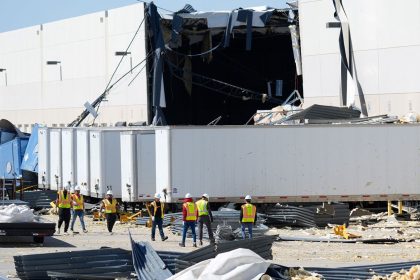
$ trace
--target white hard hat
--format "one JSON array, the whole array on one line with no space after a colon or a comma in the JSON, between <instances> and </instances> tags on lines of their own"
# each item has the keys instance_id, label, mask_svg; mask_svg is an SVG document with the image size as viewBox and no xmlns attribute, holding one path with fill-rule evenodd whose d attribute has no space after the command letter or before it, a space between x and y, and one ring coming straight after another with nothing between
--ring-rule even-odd
<instances>
[{"instance_id":1,"label":"white hard hat","mask_svg":"<svg viewBox=\"0 0 420 280\"><path fill-rule=\"evenodd\" d=\"M205 193L201 196L206 198L209 199L209 195L206 193Z\"/></svg>"},{"instance_id":2,"label":"white hard hat","mask_svg":"<svg viewBox=\"0 0 420 280\"><path fill-rule=\"evenodd\" d=\"M76 191L80 191L80 188L77 184L74 189Z\"/></svg>"},{"instance_id":3,"label":"white hard hat","mask_svg":"<svg viewBox=\"0 0 420 280\"><path fill-rule=\"evenodd\" d=\"M113 192L110 190L108 190L106 194L109 195L113 195Z\"/></svg>"},{"instance_id":4,"label":"white hard hat","mask_svg":"<svg viewBox=\"0 0 420 280\"><path fill-rule=\"evenodd\" d=\"M154 198L159 199L161 198L161 195L159 193L155 193Z\"/></svg>"},{"instance_id":5,"label":"white hard hat","mask_svg":"<svg viewBox=\"0 0 420 280\"><path fill-rule=\"evenodd\" d=\"M253 198L249 195L246 195L245 200L250 200Z\"/></svg>"},{"instance_id":6,"label":"white hard hat","mask_svg":"<svg viewBox=\"0 0 420 280\"><path fill-rule=\"evenodd\" d=\"M191 198L191 194L189 193L188 192L185 196L185 198Z\"/></svg>"}]
</instances>

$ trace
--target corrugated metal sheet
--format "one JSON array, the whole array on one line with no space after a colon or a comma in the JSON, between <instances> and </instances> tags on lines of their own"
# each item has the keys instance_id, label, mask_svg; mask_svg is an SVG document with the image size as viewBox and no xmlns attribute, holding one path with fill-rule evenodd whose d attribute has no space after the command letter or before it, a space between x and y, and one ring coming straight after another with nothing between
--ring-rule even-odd
<instances>
[{"instance_id":1,"label":"corrugated metal sheet","mask_svg":"<svg viewBox=\"0 0 420 280\"><path fill-rule=\"evenodd\" d=\"M97 250L71 251L55 253L14 256L15 267L17 274L20 279L54 279L58 279L54 275L59 276L64 279L111 279L129 277L134 271L132 260L131 252L121 249L101 249Z\"/></svg>"},{"instance_id":2,"label":"corrugated metal sheet","mask_svg":"<svg viewBox=\"0 0 420 280\"><path fill-rule=\"evenodd\" d=\"M172 274L163 261L149 243L145 242L135 242L132 238L130 233L130 237L132 249L132 253L134 268L139 279L144 279L163 280L169 278Z\"/></svg>"},{"instance_id":3,"label":"corrugated metal sheet","mask_svg":"<svg viewBox=\"0 0 420 280\"><path fill-rule=\"evenodd\" d=\"M265 211L267 222L267 224L274 225L300 226L307 227L325 227L328 223L333 224L344 224L348 223L350 217L349 216L350 212L348 204L331 204L332 212L328 213L317 213L321 205L304 206L300 207L288 205L278 205Z\"/></svg>"}]
</instances>

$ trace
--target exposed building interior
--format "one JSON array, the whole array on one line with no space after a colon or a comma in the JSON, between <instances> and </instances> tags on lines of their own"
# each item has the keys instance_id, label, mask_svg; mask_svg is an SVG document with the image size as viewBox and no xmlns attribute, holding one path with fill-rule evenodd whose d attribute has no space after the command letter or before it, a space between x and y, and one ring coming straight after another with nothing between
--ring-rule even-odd
<instances>
[{"instance_id":1,"label":"exposed building interior","mask_svg":"<svg viewBox=\"0 0 420 280\"><path fill-rule=\"evenodd\" d=\"M160 26L163 31L163 38L165 42L163 76L166 104L166 108L161 108L168 124L173 125L206 125L213 121L223 125L234 125L245 124L257 110L270 109L281 104L293 90L297 89L302 95L302 84L301 77L297 74L289 25L297 25L297 16L291 17L287 10L271 10L263 27L252 26L251 32L247 31L247 25L235 26L229 35L226 31L228 27L217 27L209 28L207 23L208 19L196 15L192 16L184 11L170 19L166 18L160 19ZM153 68L153 58L149 58L149 69ZM242 10L247 13L252 10ZM177 17L178 23L173 23Z\"/></svg>"}]
</instances>

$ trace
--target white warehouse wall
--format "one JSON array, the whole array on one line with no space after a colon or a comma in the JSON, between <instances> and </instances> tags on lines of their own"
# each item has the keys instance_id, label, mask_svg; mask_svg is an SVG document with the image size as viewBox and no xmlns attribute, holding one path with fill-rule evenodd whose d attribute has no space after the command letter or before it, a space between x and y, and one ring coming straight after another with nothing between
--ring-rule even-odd
<instances>
[{"instance_id":1,"label":"white warehouse wall","mask_svg":"<svg viewBox=\"0 0 420 280\"><path fill-rule=\"evenodd\" d=\"M0 118L5 118L28 131L32 123L41 123L51 126L63 126L74 120L84 109L83 104L87 101L92 102L102 93L121 57L115 55L115 51L125 51L144 16L144 4L140 3L112 10L99 12L8 32L0 33L0 68L6 68L5 72L0 72ZM143 65L142 64L111 90L106 102L102 103L96 123L111 125L118 121L126 121L130 122L147 121L147 86L145 69L129 87L128 85ZM130 49L133 67L146 57L145 23L143 24ZM127 55L115 76L114 81L130 70L130 56ZM62 71L62 82L60 78L59 65L46 65L46 61L61 61ZM89 117L84 123L90 123L93 119ZM7 87L5 81L5 73L7 74Z\"/></svg>"},{"instance_id":2,"label":"white warehouse wall","mask_svg":"<svg viewBox=\"0 0 420 280\"><path fill-rule=\"evenodd\" d=\"M369 115L387 114L400 115L413 111L420 113L420 80L417 69L420 64L420 0L406 0L403 4L404 14L400 13L401 8L392 0L343 0L343 5L348 17L354 50L356 67L361 85L364 91L367 103ZM340 105L339 91L340 83L339 28L326 28L326 22L335 22L333 0L299 0L300 29L302 52L303 74L303 83L305 102L305 108L315 103L329 105Z\"/></svg>"}]
</instances>

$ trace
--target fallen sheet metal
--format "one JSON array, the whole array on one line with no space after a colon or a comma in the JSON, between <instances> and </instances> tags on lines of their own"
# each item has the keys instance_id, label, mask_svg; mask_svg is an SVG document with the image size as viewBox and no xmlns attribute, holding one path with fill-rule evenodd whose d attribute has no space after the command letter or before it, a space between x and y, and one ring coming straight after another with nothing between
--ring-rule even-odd
<instances>
[{"instance_id":1,"label":"fallen sheet metal","mask_svg":"<svg viewBox=\"0 0 420 280\"><path fill-rule=\"evenodd\" d=\"M279 236L277 240L278 241L296 241L315 242L338 243L354 243L377 244L389 244L403 242L410 242L415 240L400 239L390 238L380 238L364 239L360 238L352 239L338 239L323 237L315 237L295 236Z\"/></svg>"},{"instance_id":2,"label":"fallen sheet metal","mask_svg":"<svg viewBox=\"0 0 420 280\"><path fill-rule=\"evenodd\" d=\"M132 238L130 233L130 239L132 248L132 252L134 268L139 279L146 279L163 280L168 278L172 276L171 272L167 266L156 252L149 243L145 242L135 242Z\"/></svg>"},{"instance_id":3,"label":"fallen sheet metal","mask_svg":"<svg viewBox=\"0 0 420 280\"><path fill-rule=\"evenodd\" d=\"M272 243L276 240L277 236L270 235L249 239L241 240L218 242L213 245L209 245L198 249L190 253L183 254L176 259L169 259L170 263L165 263L170 267L174 267L174 272L176 273L186 268L199 262L213 258L217 256L218 254L230 251L239 248L249 249L260 256L265 259L272 259Z\"/></svg>"},{"instance_id":4,"label":"fallen sheet metal","mask_svg":"<svg viewBox=\"0 0 420 280\"><path fill-rule=\"evenodd\" d=\"M266 210L266 224L270 225L283 226L315 227L324 227L330 224L346 224L349 220L349 213L350 213L348 204L343 204L339 203L337 204L332 204L333 210L329 209L324 211L325 206L319 205L312 205L299 207L295 206L278 204L274 207Z\"/></svg>"},{"instance_id":5,"label":"fallen sheet metal","mask_svg":"<svg viewBox=\"0 0 420 280\"><path fill-rule=\"evenodd\" d=\"M17 274L20 279L92 279L102 279L129 278L134 271L132 260L131 252L121 249L111 249L107 248L106 249L60 252L56 253L39 254L19 256L14 256L15 267Z\"/></svg>"},{"instance_id":6,"label":"fallen sheet metal","mask_svg":"<svg viewBox=\"0 0 420 280\"><path fill-rule=\"evenodd\" d=\"M56 191L48 190L37 190L35 191L25 191L23 194L23 199L21 200L28 202L29 206L30 207L35 209L46 208L51 208L50 202L55 200L57 197L57 193Z\"/></svg>"}]
</instances>

